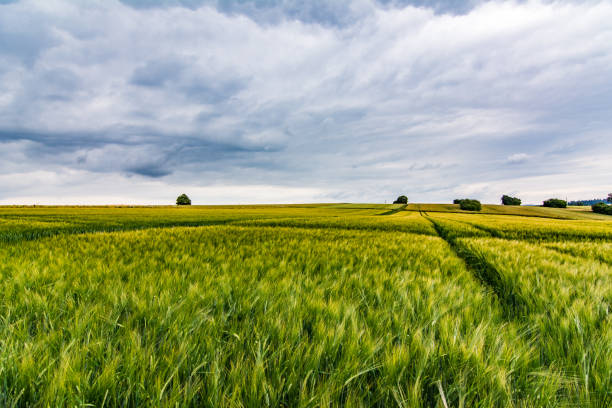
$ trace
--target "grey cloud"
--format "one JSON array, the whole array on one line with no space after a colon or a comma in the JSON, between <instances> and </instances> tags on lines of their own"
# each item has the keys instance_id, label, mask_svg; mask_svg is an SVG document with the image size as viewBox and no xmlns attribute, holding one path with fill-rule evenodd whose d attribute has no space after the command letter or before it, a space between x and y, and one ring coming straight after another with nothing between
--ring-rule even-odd
<instances>
[{"instance_id":1,"label":"grey cloud","mask_svg":"<svg viewBox=\"0 0 612 408\"><path fill-rule=\"evenodd\" d=\"M20 149L20 153L31 160L47 166L56 165L66 165L94 172L123 172L127 174L136 174L155 178L164 177L173 173L175 169L190 165L205 167L233 162L246 167L268 167L265 157L257 161L251 159L259 152L267 154L279 151L278 141L269 136L249 135L234 137L233 142L226 142L204 138L200 135L167 135L144 129L118 128L96 133L51 133L23 130L0 130L0 143L12 143L29 142Z\"/></svg>"},{"instance_id":2,"label":"grey cloud","mask_svg":"<svg viewBox=\"0 0 612 408\"><path fill-rule=\"evenodd\" d=\"M313 0L308 2L290 1L280 1L254 0L252 1L217 1L217 7L223 12L232 14L237 13L246 15L260 22L276 22L282 19L296 19L308 23L315 23L327 25L344 25L355 20L355 12L351 7L350 3L337 0Z\"/></svg>"},{"instance_id":3,"label":"grey cloud","mask_svg":"<svg viewBox=\"0 0 612 408\"><path fill-rule=\"evenodd\" d=\"M374 7L401 8L409 6L431 9L436 13L463 14L468 12L487 0L358 0L354 1L334 0L312 0L307 2L298 0L140 0L120 0L123 4L140 9L178 7L184 7L193 10L203 6L209 6L229 15L245 15L260 23L276 23L286 19L332 26L345 26L367 16Z\"/></svg>"},{"instance_id":4,"label":"grey cloud","mask_svg":"<svg viewBox=\"0 0 612 408\"><path fill-rule=\"evenodd\" d=\"M139 9L144 9L162 7L184 7L192 9L195 9L206 3L206 0L118 0L123 4Z\"/></svg>"},{"instance_id":5,"label":"grey cloud","mask_svg":"<svg viewBox=\"0 0 612 408\"><path fill-rule=\"evenodd\" d=\"M166 176L172 173L169 169L167 169L160 165L155 163L145 164L133 167L129 167L125 170L129 173L132 173L148 177L154 178L158 178Z\"/></svg>"},{"instance_id":6,"label":"grey cloud","mask_svg":"<svg viewBox=\"0 0 612 408\"><path fill-rule=\"evenodd\" d=\"M15 58L25 65L32 66L42 52L58 44L59 42L54 33L48 30L44 27L40 27L39 22L34 20L18 22L10 19L16 17L9 15L3 15L0 11L0 58L5 57L10 57Z\"/></svg>"},{"instance_id":7,"label":"grey cloud","mask_svg":"<svg viewBox=\"0 0 612 408\"><path fill-rule=\"evenodd\" d=\"M194 58L185 59L177 57L164 57L164 58L148 62L136 68L131 75L130 83L134 85L153 88L171 87L173 91L177 92L189 100L204 104L216 104L227 100L243 89L248 85L248 80L238 76L232 76L232 73L224 72L220 73L211 71L206 69L202 70L198 65L198 61Z\"/></svg>"},{"instance_id":8,"label":"grey cloud","mask_svg":"<svg viewBox=\"0 0 612 408\"><path fill-rule=\"evenodd\" d=\"M179 88L188 98L204 104L213 104L225 101L233 96L246 87L246 82L239 79L235 80L207 78L194 78L190 83L183 85Z\"/></svg>"},{"instance_id":9,"label":"grey cloud","mask_svg":"<svg viewBox=\"0 0 612 408\"><path fill-rule=\"evenodd\" d=\"M300 1L274 0L143 0L119 0L124 4L138 9L178 7L184 7L192 10L204 6L214 7L218 10L229 15L244 15L261 23L275 23L285 19L295 19L305 22L332 25L342 25L354 20L354 13L351 9L350 3L338 0L315 0L306 2ZM360 1L366 4L367 1Z\"/></svg>"},{"instance_id":10,"label":"grey cloud","mask_svg":"<svg viewBox=\"0 0 612 408\"><path fill-rule=\"evenodd\" d=\"M43 99L68 101L81 89L82 83L79 76L69 69L61 68L54 68L43 72L39 77L36 86L39 87L35 90Z\"/></svg>"},{"instance_id":11,"label":"grey cloud","mask_svg":"<svg viewBox=\"0 0 612 408\"><path fill-rule=\"evenodd\" d=\"M463 14L468 12L478 5L486 1L487 0L378 0L379 3L389 6L398 7L412 6L433 9L436 13Z\"/></svg>"},{"instance_id":12,"label":"grey cloud","mask_svg":"<svg viewBox=\"0 0 612 408\"><path fill-rule=\"evenodd\" d=\"M178 79L185 66L181 63L174 60L162 60L160 61L151 61L142 66L137 68L133 73L130 82L133 84L141 86L154 87L162 86L168 82Z\"/></svg>"},{"instance_id":13,"label":"grey cloud","mask_svg":"<svg viewBox=\"0 0 612 408\"><path fill-rule=\"evenodd\" d=\"M0 142L26 141L35 143L38 146L43 146L57 151L64 150L76 150L79 146L94 147L108 142L103 142L99 140L99 135L94 133L62 133L37 131L18 129L0 129Z\"/></svg>"},{"instance_id":14,"label":"grey cloud","mask_svg":"<svg viewBox=\"0 0 612 408\"><path fill-rule=\"evenodd\" d=\"M464 189L497 200L499 187L532 195L566 182L569 162L591 181L579 188L597 188L611 170L605 155L612 150L610 107L612 55L610 51L612 7L605 3L536 2L473 3L468 10L456 2L427 3L429 8L404 8L409 2L376 3L367 0L350 2L193 2L165 1L161 10L153 0L134 8L114 2L84 3L58 2L54 9L36 7L36 2L3 5L0 20L11 14L12 26L0 25L0 31L26 47L0 45L0 138L5 174L28 171L48 172L63 180L72 180L69 171L102 179L113 174L122 185L139 186L141 178L170 185L238 184L307 188L313 199L340 198L344 201L383 201L389 194L408 193L412 200L449 200ZM36 23L41 34L38 41L13 22ZM529 160L512 156L524 152Z\"/></svg>"}]
</instances>

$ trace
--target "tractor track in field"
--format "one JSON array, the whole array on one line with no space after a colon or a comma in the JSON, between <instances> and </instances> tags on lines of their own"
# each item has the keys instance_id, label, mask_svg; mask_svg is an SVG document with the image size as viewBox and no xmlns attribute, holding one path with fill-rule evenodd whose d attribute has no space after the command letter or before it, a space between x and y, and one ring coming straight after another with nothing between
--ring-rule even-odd
<instances>
[{"instance_id":1,"label":"tractor track in field","mask_svg":"<svg viewBox=\"0 0 612 408\"><path fill-rule=\"evenodd\" d=\"M399 212L404 211L407 206L407 204L405 204L401 206L401 207L384 212L376 215L381 216L385 216L392 215Z\"/></svg>"},{"instance_id":2,"label":"tractor track in field","mask_svg":"<svg viewBox=\"0 0 612 408\"><path fill-rule=\"evenodd\" d=\"M487 261L484 257L473 251L464 244L448 234L444 227L428 216L421 214L425 218L432 223L434 229L440 238L447 242L456 255L463 260L467 268L477 279L483 286L491 290L499 300L503 307L504 315L509 319L513 320L525 316L528 312L528 308L527 304L521 295L514 286L504 281L501 274L494 265Z\"/></svg>"}]
</instances>

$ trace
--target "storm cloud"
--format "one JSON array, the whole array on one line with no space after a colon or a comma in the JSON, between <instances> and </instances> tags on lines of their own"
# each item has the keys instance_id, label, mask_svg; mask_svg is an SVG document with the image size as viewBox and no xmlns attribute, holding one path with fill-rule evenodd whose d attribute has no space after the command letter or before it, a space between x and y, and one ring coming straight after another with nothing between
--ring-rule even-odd
<instances>
[{"instance_id":1,"label":"storm cloud","mask_svg":"<svg viewBox=\"0 0 612 408\"><path fill-rule=\"evenodd\" d=\"M609 193L612 160L612 2L543 1L507 2L409 1L298 1L130 0L77 2L20 0L0 3L0 203L168 203L184 191L197 203L353 201L385 202L405 192L411 201L442 202L469 195L492 203L505 193L521 196L526 203L557 196L580 199Z\"/></svg>"}]
</instances>

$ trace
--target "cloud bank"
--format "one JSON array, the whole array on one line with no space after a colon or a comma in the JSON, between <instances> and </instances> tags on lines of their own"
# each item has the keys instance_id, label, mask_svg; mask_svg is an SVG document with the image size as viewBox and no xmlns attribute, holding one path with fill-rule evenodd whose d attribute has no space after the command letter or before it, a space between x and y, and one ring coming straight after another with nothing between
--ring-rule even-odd
<instances>
[{"instance_id":1,"label":"cloud bank","mask_svg":"<svg viewBox=\"0 0 612 408\"><path fill-rule=\"evenodd\" d=\"M602 195L612 188L612 24L612 2L533 1L519 2L391 1L241 1L173 0L70 2L72 1L0 1L0 203L169 203L184 191L197 203L294 202L353 201L384 203L405 192L413 202L443 202L468 195L493 203L503 194L520 195L524 202L537 202L550 196L581 198Z\"/></svg>"}]
</instances>

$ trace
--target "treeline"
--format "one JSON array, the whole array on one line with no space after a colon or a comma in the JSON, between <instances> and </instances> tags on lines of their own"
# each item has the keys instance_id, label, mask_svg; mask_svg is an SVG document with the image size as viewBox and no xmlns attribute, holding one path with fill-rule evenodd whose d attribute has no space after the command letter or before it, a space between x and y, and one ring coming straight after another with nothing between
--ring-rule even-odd
<instances>
[{"instance_id":1,"label":"treeline","mask_svg":"<svg viewBox=\"0 0 612 408\"><path fill-rule=\"evenodd\" d=\"M612 193L610 193L606 199L598 199L579 201L568 201L556 198L551 198L543 201L542 206L552 208L567 208L568 205L581 206L592 204L592 211L598 213L603 214L612 215L612 205L606 205L605 202L612 203ZM482 206L479 200L471 199L454 199L452 204L458 204L462 210L471 211L481 211ZM520 198L507 195L502 195L501 199L502 205L515 206L520 206L522 202ZM408 199L405 195L401 195L392 203L397 204L408 204Z\"/></svg>"},{"instance_id":2,"label":"treeline","mask_svg":"<svg viewBox=\"0 0 612 408\"><path fill-rule=\"evenodd\" d=\"M569 207L570 206L591 206L598 203L605 203L607 199L600 199L594 198L596 199L582 200L573 200L568 202Z\"/></svg>"}]
</instances>

